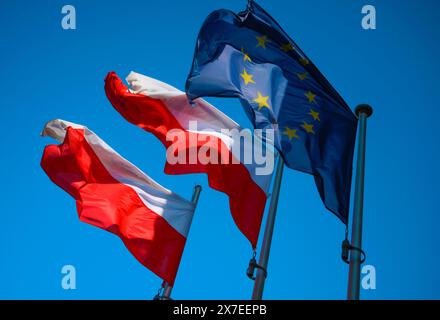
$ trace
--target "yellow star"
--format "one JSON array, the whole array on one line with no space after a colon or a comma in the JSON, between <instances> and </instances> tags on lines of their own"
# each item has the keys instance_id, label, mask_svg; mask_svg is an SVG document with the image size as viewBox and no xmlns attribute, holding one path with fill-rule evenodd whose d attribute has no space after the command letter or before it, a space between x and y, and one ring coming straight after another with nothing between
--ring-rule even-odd
<instances>
[{"instance_id":1,"label":"yellow star","mask_svg":"<svg viewBox=\"0 0 440 320\"><path fill-rule=\"evenodd\" d=\"M250 83L254 83L255 85L255 81L253 79L253 75L247 73L246 69L243 69L243 73L241 74L240 74L243 79L245 83L245 85L248 85Z\"/></svg>"},{"instance_id":2,"label":"yellow star","mask_svg":"<svg viewBox=\"0 0 440 320\"><path fill-rule=\"evenodd\" d=\"M316 99L315 101L316 95L314 94L310 91L309 91L305 93L305 95L308 99L309 104L310 103L315 103L316 105Z\"/></svg>"},{"instance_id":3,"label":"yellow star","mask_svg":"<svg viewBox=\"0 0 440 320\"><path fill-rule=\"evenodd\" d=\"M241 52L243 53L244 57L244 61L248 61L251 62L251 60L248 54L246 53L245 52L243 48L241 48Z\"/></svg>"},{"instance_id":4,"label":"yellow star","mask_svg":"<svg viewBox=\"0 0 440 320\"><path fill-rule=\"evenodd\" d=\"M266 48L266 43L269 41L266 35L262 35L264 36L256 36L256 38L258 42L257 46L255 47L260 47L260 46L264 48L265 50Z\"/></svg>"},{"instance_id":5,"label":"yellow star","mask_svg":"<svg viewBox=\"0 0 440 320\"><path fill-rule=\"evenodd\" d=\"M293 51L294 49L293 45L290 43L286 43L281 45L281 49L285 52Z\"/></svg>"},{"instance_id":6,"label":"yellow star","mask_svg":"<svg viewBox=\"0 0 440 320\"><path fill-rule=\"evenodd\" d=\"M253 100L253 101L258 103L259 107L258 108L259 112L263 107L270 109L269 105L267 101L269 97L270 96L262 96L261 92L259 90L258 93L258 97Z\"/></svg>"},{"instance_id":7,"label":"yellow star","mask_svg":"<svg viewBox=\"0 0 440 320\"><path fill-rule=\"evenodd\" d=\"M309 61L305 58L300 58L299 61L303 66L304 64L304 66L309 64Z\"/></svg>"},{"instance_id":8,"label":"yellow star","mask_svg":"<svg viewBox=\"0 0 440 320\"><path fill-rule=\"evenodd\" d=\"M304 81L306 78L307 80L308 74L309 73L305 72L303 73L297 73L298 78L302 81Z\"/></svg>"},{"instance_id":9,"label":"yellow star","mask_svg":"<svg viewBox=\"0 0 440 320\"><path fill-rule=\"evenodd\" d=\"M289 139L289 141L293 139L294 138L299 139L299 137L297 133L297 129L290 128L286 126L285 128L285 132L284 130L283 135L286 135Z\"/></svg>"},{"instance_id":10,"label":"yellow star","mask_svg":"<svg viewBox=\"0 0 440 320\"><path fill-rule=\"evenodd\" d=\"M315 121L320 121L319 114L319 113L315 111L312 108L308 114L312 116Z\"/></svg>"},{"instance_id":11,"label":"yellow star","mask_svg":"<svg viewBox=\"0 0 440 320\"><path fill-rule=\"evenodd\" d=\"M310 133L315 134L314 130L313 129L313 124L308 124L308 123L304 121L302 125L301 124L302 129L303 127L307 133Z\"/></svg>"}]
</instances>

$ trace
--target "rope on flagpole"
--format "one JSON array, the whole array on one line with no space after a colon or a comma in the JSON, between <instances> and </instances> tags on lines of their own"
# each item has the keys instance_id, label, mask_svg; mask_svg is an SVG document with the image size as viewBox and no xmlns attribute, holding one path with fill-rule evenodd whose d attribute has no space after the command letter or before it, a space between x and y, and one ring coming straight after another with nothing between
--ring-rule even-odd
<instances>
[{"instance_id":1,"label":"rope on flagpole","mask_svg":"<svg viewBox=\"0 0 440 320\"><path fill-rule=\"evenodd\" d=\"M263 271L264 277L265 278L267 278L267 270L263 267L257 263L256 258L256 252L254 249L253 253L253 257L250 259L248 268L246 273L249 279L254 280L256 279L255 273L255 269L259 269Z\"/></svg>"},{"instance_id":2,"label":"rope on flagpole","mask_svg":"<svg viewBox=\"0 0 440 320\"><path fill-rule=\"evenodd\" d=\"M346 227L345 238L342 243L342 250L341 257L344 262L348 264L350 264L350 252L353 251L358 251L361 255L360 265L364 263L366 259L366 253L360 248L351 245L348 239L348 230Z\"/></svg>"},{"instance_id":3,"label":"rope on flagpole","mask_svg":"<svg viewBox=\"0 0 440 320\"><path fill-rule=\"evenodd\" d=\"M163 282L163 283L160 288L159 288L157 293L154 297L153 300L161 300L161 295L162 297L163 293L165 282Z\"/></svg>"}]
</instances>

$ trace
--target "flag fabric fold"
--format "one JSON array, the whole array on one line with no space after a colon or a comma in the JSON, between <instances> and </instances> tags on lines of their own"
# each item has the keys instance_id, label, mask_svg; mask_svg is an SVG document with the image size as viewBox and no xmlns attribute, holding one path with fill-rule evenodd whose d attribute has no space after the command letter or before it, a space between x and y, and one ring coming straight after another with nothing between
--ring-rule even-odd
<instances>
[{"instance_id":1,"label":"flag fabric fold","mask_svg":"<svg viewBox=\"0 0 440 320\"><path fill-rule=\"evenodd\" d=\"M236 130L242 130L237 124L213 106L200 98L191 105L185 93L163 82L132 72L127 78L130 90L114 72L110 72L105 79L105 91L109 100L115 109L129 122L153 134L160 140L167 150L167 161L165 167L165 173L173 174L206 173L211 187L227 194L229 198L230 209L234 220L239 229L248 239L255 249L257 243L272 173L258 174L258 164L252 161L243 161L242 157L256 148L262 149L263 145L258 144L257 137L245 137L241 142L233 136L224 133L223 129ZM191 150L198 154L208 147L209 158L215 161L203 161L198 157L191 162L171 162L169 156L177 153L186 155L186 159L190 158ZM179 143L169 138L170 133L176 131L184 135ZM273 156L273 150L269 149L265 151ZM192 123L196 123L197 128L192 128Z\"/></svg>"},{"instance_id":2,"label":"flag fabric fold","mask_svg":"<svg viewBox=\"0 0 440 320\"><path fill-rule=\"evenodd\" d=\"M190 100L205 96L224 97L238 97L255 128L276 130L273 143L283 157L287 167L314 175L317 188L326 207L340 218L346 224L348 219L349 210L353 155L356 135L357 119L346 103L311 61L282 29L276 21L271 17L254 1L249 1L248 9L238 14L223 9L212 12L206 19L202 26L197 39L192 67L186 83L186 91Z\"/></svg>"},{"instance_id":3,"label":"flag fabric fold","mask_svg":"<svg viewBox=\"0 0 440 320\"><path fill-rule=\"evenodd\" d=\"M121 156L95 134L86 127L62 120L54 120L47 123L42 133L43 136L49 136L59 141L60 145L49 145L45 147L41 162L41 166L51 180L75 199L80 220L108 231L117 235L137 260L169 284L173 285L184 248L194 212L194 204L163 187Z\"/></svg>"}]
</instances>

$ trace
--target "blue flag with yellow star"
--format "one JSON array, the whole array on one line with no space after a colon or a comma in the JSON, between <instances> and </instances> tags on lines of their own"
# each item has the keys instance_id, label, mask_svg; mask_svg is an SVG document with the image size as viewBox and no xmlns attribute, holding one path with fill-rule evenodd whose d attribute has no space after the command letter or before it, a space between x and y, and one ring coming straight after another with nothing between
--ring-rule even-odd
<instances>
[{"instance_id":1,"label":"blue flag with yellow star","mask_svg":"<svg viewBox=\"0 0 440 320\"><path fill-rule=\"evenodd\" d=\"M223 97L238 97L255 128L276 130L274 143L288 167L314 175L316 184L325 206L347 224L349 211L353 153L356 139L357 119L346 103L315 66L274 20L255 1L249 1L247 9L238 14L223 9L212 12L205 21L199 33L192 67L186 83L186 90L190 99L206 96Z\"/></svg>"}]
</instances>

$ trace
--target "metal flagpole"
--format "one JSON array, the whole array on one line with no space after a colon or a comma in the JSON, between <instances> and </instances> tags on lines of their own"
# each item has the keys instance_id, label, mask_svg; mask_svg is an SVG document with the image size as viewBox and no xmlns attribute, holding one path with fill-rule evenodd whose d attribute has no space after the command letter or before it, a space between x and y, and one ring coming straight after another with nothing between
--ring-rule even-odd
<instances>
[{"instance_id":1,"label":"metal flagpole","mask_svg":"<svg viewBox=\"0 0 440 320\"><path fill-rule=\"evenodd\" d=\"M284 165L284 159L279 155L276 172L271 199L270 205L267 217L266 222L263 240L260 252L258 267L253 289L252 300L262 300L263 292L265 281L267 274L266 270L267 270L271 244L274 227L280 188L281 184Z\"/></svg>"},{"instance_id":2,"label":"metal flagpole","mask_svg":"<svg viewBox=\"0 0 440 320\"><path fill-rule=\"evenodd\" d=\"M355 186L355 194L351 244L349 271L348 292L347 296L348 300L358 300L360 295L360 276L361 256L362 234L363 205L364 185L365 163L366 134L367 122L367 118L372 115L373 111L372 107L363 103L362 105L357 106L355 112L359 120L359 134L356 175Z\"/></svg>"},{"instance_id":3,"label":"metal flagpole","mask_svg":"<svg viewBox=\"0 0 440 320\"><path fill-rule=\"evenodd\" d=\"M159 300L169 300L171 299L170 295L171 295L172 288L169 284L165 282L165 284L163 288L163 292L162 294L159 298ZM194 188L194 189L191 201L196 207L198 202L198 201L202 188L200 185L196 185Z\"/></svg>"}]
</instances>

